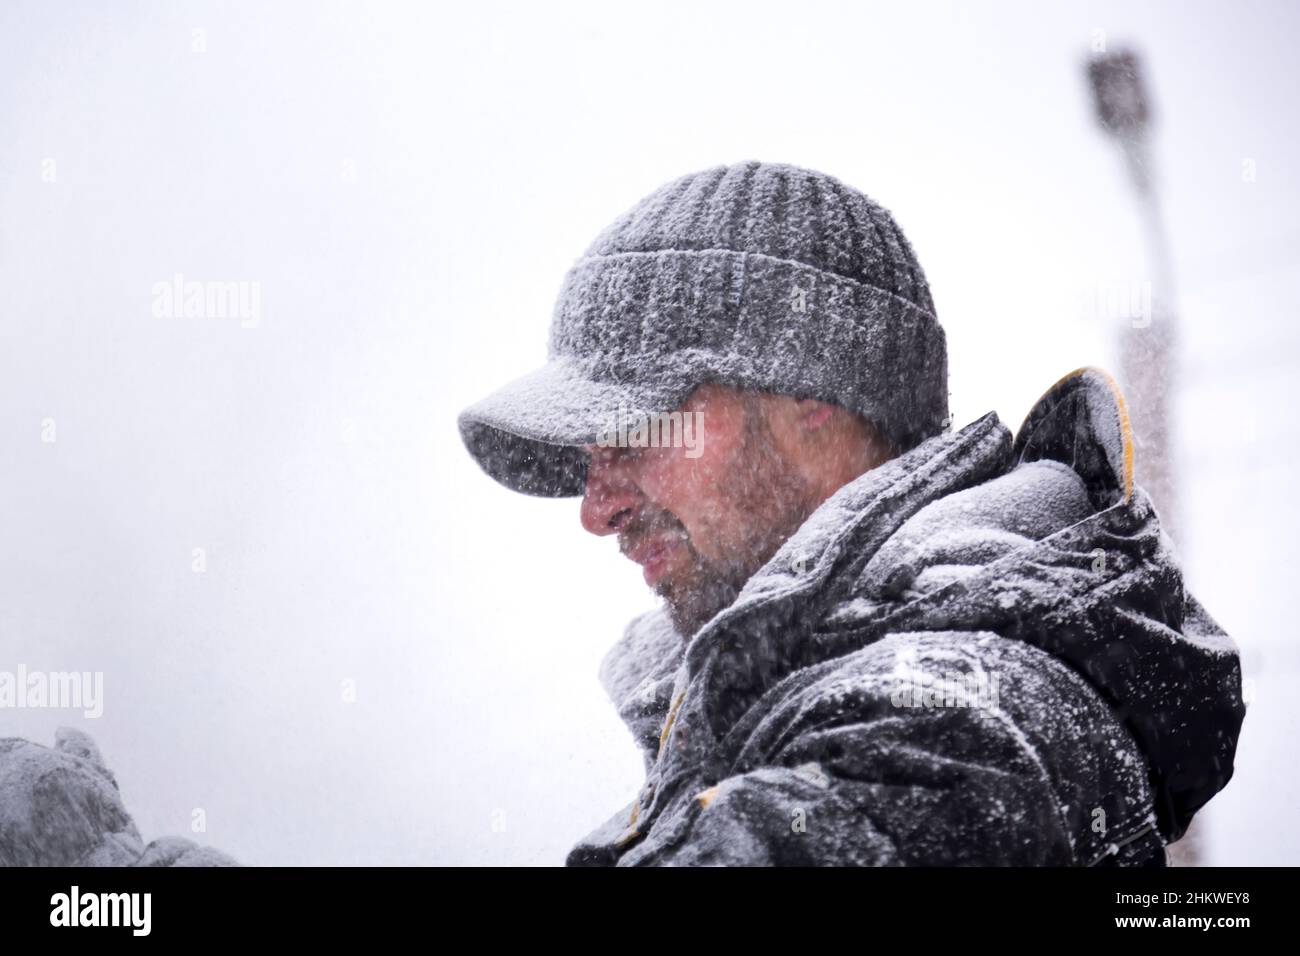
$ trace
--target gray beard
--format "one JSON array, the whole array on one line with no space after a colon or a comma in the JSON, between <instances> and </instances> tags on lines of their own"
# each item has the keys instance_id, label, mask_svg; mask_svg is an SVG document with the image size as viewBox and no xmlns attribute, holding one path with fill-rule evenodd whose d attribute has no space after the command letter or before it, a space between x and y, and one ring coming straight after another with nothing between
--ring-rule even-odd
<instances>
[{"instance_id":1,"label":"gray beard","mask_svg":"<svg viewBox=\"0 0 1300 956\"><path fill-rule=\"evenodd\" d=\"M695 560L695 570L686 581L676 586L656 590L664 597L669 614L677 631L687 639L719 613L733 604L748 581L768 562L811 512L801 511L790 516L788 527L767 533L762 542L747 550L750 556L746 563L730 563L721 567L703 562L686 542Z\"/></svg>"},{"instance_id":2,"label":"gray beard","mask_svg":"<svg viewBox=\"0 0 1300 956\"><path fill-rule=\"evenodd\" d=\"M690 583L678 593L676 589L666 589L662 592L670 618L679 634L689 638L715 616L733 603L752 574L736 569L727 574L722 574L706 572Z\"/></svg>"}]
</instances>

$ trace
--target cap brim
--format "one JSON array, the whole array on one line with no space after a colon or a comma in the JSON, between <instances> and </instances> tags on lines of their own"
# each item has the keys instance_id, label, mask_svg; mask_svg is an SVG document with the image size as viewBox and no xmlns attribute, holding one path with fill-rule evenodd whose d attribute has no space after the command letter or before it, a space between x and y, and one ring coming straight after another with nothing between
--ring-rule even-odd
<instances>
[{"instance_id":1,"label":"cap brim","mask_svg":"<svg viewBox=\"0 0 1300 956\"><path fill-rule=\"evenodd\" d=\"M587 458L583 446L597 442L619 414L636 415L672 411L687 397L680 384L675 386L662 381L654 383L613 383L594 380L573 358L560 357L510 383L463 411L458 418L460 433L468 451L489 476L512 490L535 496L552 497L578 496L584 493Z\"/></svg>"}]
</instances>

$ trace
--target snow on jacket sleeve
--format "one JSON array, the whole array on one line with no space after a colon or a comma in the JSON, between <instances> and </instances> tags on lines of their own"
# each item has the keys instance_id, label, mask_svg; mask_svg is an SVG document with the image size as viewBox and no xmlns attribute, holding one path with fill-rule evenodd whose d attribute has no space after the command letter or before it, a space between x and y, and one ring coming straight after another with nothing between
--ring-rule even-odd
<instances>
[{"instance_id":1,"label":"snow on jacket sleeve","mask_svg":"<svg viewBox=\"0 0 1300 956\"><path fill-rule=\"evenodd\" d=\"M889 637L827 667L813 668L754 729L733 774L694 794L676 837L655 852L632 854L641 865L1066 865L1095 862L1076 835L1101 822L1112 829L1105 839L1127 844L1152 830L1149 797L1136 804L1114 805L1115 794L1144 788L1140 758L1132 766L1138 781L1114 779L1111 760L1098 759L1103 748L1137 754L1133 742L1084 683L1057 662L1033 648L986 633L936 632ZM1132 850L1164 859L1159 844L1146 840Z\"/></svg>"}]
</instances>

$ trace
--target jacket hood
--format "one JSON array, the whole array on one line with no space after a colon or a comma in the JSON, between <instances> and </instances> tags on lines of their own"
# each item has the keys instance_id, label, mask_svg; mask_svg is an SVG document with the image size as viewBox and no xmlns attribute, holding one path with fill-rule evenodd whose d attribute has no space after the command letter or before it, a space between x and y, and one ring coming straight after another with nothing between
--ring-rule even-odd
<instances>
[{"instance_id":1,"label":"jacket hood","mask_svg":"<svg viewBox=\"0 0 1300 956\"><path fill-rule=\"evenodd\" d=\"M1182 836L1193 814L1229 782L1244 709L1237 647L1187 590L1173 550L1147 494L1133 483L1133 440L1122 396L1111 377L1097 369L1081 369L1061 379L1037 402L1015 435L991 412L956 433L944 433L853 481L827 500L748 583L734 602L687 641L666 638L661 614L640 617L606 658L601 676L633 733L647 749L674 691L700 679L713 731L720 739L767 689L798 668L849 653L891 634L940 630L989 631L1031 644L1059 659L1088 681L1137 741L1146 759L1160 832L1167 842Z\"/></svg>"}]
</instances>

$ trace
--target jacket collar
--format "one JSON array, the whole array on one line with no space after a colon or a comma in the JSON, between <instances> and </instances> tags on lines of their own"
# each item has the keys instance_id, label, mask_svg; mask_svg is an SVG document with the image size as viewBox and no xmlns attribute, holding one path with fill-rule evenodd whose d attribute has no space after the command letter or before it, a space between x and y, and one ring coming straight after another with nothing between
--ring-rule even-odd
<instances>
[{"instance_id":1,"label":"jacket collar","mask_svg":"<svg viewBox=\"0 0 1300 956\"><path fill-rule=\"evenodd\" d=\"M797 619L823 614L851 589L856 572L905 521L931 501L999 475L1010 463L1012 436L993 411L957 431L942 433L850 482L824 502L746 584L734 602L698 631L689 642L685 659L692 676L700 671L710 656L744 638L743 655L757 664L780 656L777 645ZM756 617L763 618L763 628L747 628Z\"/></svg>"}]
</instances>

